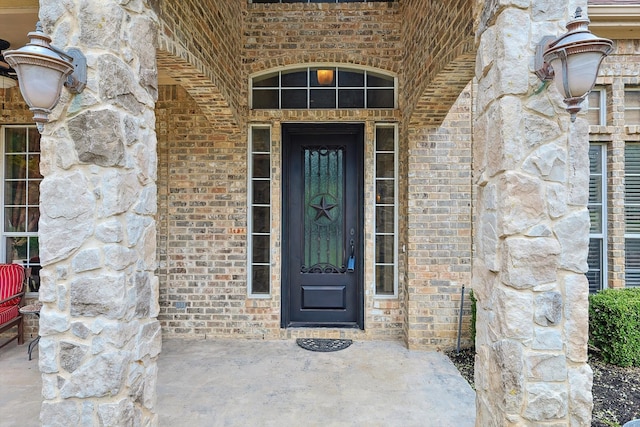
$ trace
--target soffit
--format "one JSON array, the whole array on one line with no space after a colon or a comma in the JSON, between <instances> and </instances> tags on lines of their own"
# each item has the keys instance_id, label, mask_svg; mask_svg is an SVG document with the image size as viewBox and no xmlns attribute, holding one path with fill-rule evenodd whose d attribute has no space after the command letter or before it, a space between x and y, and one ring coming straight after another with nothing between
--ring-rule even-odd
<instances>
[{"instance_id":1,"label":"soffit","mask_svg":"<svg viewBox=\"0 0 640 427\"><path fill-rule=\"evenodd\" d=\"M0 0L0 38L8 41L11 44L10 49L17 49L28 43L27 32L35 30L35 25L38 20L38 12L39 4L38 0L23 0L19 1L13 0Z\"/></svg>"},{"instance_id":2,"label":"soffit","mask_svg":"<svg viewBox=\"0 0 640 427\"><path fill-rule=\"evenodd\" d=\"M623 0L609 1L604 0L594 1L589 1L588 12L589 18L591 21L589 27L592 32L598 36L613 39L640 39L640 2L636 1L632 2Z\"/></svg>"}]
</instances>

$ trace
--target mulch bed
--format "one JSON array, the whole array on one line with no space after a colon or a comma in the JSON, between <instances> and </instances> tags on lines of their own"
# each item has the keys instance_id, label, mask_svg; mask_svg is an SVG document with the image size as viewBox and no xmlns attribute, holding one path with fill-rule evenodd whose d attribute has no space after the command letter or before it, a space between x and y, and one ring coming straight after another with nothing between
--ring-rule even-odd
<instances>
[{"instance_id":1,"label":"mulch bed","mask_svg":"<svg viewBox=\"0 0 640 427\"><path fill-rule=\"evenodd\" d=\"M640 418L640 367L631 367L625 368L609 364L600 359L596 353L590 353L589 363L593 371L594 378L592 391L594 403L592 426L601 427L621 426L628 421ZM462 349L459 354L454 350L446 353L451 360L471 386L475 389L473 376L474 370L474 349Z\"/></svg>"}]
</instances>

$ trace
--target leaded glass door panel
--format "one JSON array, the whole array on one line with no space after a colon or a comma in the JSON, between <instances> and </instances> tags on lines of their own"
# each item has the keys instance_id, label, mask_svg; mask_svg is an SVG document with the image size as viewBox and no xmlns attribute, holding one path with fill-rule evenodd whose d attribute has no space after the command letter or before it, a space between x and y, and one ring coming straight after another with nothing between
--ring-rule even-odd
<instances>
[{"instance_id":1,"label":"leaded glass door panel","mask_svg":"<svg viewBox=\"0 0 640 427\"><path fill-rule=\"evenodd\" d=\"M283 277L283 326L331 326L362 327L362 218L362 172L363 134L361 125L289 125L284 127L283 137L284 149L284 221L283 240L284 244Z\"/></svg>"}]
</instances>

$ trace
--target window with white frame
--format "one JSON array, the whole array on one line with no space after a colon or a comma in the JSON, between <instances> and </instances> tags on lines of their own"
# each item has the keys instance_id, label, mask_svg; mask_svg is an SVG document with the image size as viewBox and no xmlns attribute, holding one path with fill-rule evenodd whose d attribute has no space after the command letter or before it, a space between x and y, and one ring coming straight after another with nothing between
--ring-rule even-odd
<instances>
[{"instance_id":1,"label":"window with white frame","mask_svg":"<svg viewBox=\"0 0 640 427\"><path fill-rule=\"evenodd\" d=\"M270 295L271 234L271 131L269 126L251 126L249 134L250 153L249 166L249 217L248 221L249 229L248 233L250 241L248 247L249 264L248 285L249 295L257 297Z\"/></svg>"},{"instance_id":2,"label":"window with white frame","mask_svg":"<svg viewBox=\"0 0 640 427\"><path fill-rule=\"evenodd\" d=\"M640 87L626 87L624 93L624 107L625 123L628 125L640 125Z\"/></svg>"},{"instance_id":3,"label":"window with white frame","mask_svg":"<svg viewBox=\"0 0 640 427\"><path fill-rule=\"evenodd\" d=\"M606 110L607 100L607 92L605 88L600 86L597 86L589 93L588 98L587 119L590 125L606 126L607 108Z\"/></svg>"},{"instance_id":4,"label":"window with white frame","mask_svg":"<svg viewBox=\"0 0 640 427\"><path fill-rule=\"evenodd\" d=\"M398 169L397 146L397 129L395 125L380 124L375 127L375 274L375 296L381 296L392 297L397 296L397 277L398 241Z\"/></svg>"},{"instance_id":5,"label":"window with white frame","mask_svg":"<svg viewBox=\"0 0 640 427\"><path fill-rule=\"evenodd\" d=\"M42 178L40 171L40 135L34 126L2 126L2 135L3 160L2 164L4 182L2 193L3 215L3 223L2 236L3 244L1 250L5 263L19 263L25 267L28 280L28 292L38 292L40 283L39 276L40 266L38 236L39 206L39 191Z\"/></svg>"},{"instance_id":6,"label":"window with white frame","mask_svg":"<svg viewBox=\"0 0 640 427\"><path fill-rule=\"evenodd\" d=\"M606 145L598 143L591 143L589 150L590 167L589 198L588 207L591 221L588 260L588 268L587 276L589 283L589 291L593 293L606 288L607 268L607 257L606 220L607 216L606 211L606 196L607 192L606 181Z\"/></svg>"}]
</instances>

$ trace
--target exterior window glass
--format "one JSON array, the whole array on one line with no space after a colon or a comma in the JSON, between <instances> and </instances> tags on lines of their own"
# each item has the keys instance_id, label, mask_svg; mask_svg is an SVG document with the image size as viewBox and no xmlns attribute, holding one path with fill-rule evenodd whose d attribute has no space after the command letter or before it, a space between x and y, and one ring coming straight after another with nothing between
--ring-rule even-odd
<instances>
[{"instance_id":1,"label":"exterior window glass","mask_svg":"<svg viewBox=\"0 0 640 427\"><path fill-rule=\"evenodd\" d=\"M640 143L627 143L625 146L625 278L626 286L631 287L636 287L640 286Z\"/></svg>"},{"instance_id":2,"label":"exterior window glass","mask_svg":"<svg viewBox=\"0 0 640 427\"><path fill-rule=\"evenodd\" d=\"M386 109L395 108L396 98L395 79L390 76L365 70L352 69L337 67L308 67L300 69L279 71L257 76L252 79L252 109L336 109L373 108Z\"/></svg>"},{"instance_id":3,"label":"exterior window glass","mask_svg":"<svg viewBox=\"0 0 640 427\"><path fill-rule=\"evenodd\" d=\"M248 291L251 296L268 296L270 292L270 270L271 260L270 256L271 238L270 230L271 226L271 136L270 127L256 126L250 128L250 151L249 168L250 172L249 195L249 235L250 241L248 253L249 257Z\"/></svg>"},{"instance_id":4,"label":"exterior window glass","mask_svg":"<svg viewBox=\"0 0 640 427\"><path fill-rule=\"evenodd\" d=\"M605 280L607 276L606 271L606 217L606 152L606 147L602 144L591 144L589 150L590 166L589 199L588 207L591 221L588 260L589 269L587 273L587 277L589 281L589 290L593 293L605 288L606 286Z\"/></svg>"},{"instance_id":5,"label":"exterior window glass","mask_svg":"<svg viewBox=\"0 0 640 427\"><path fill-rule=\"evenodd\" d=\"M640 125L640 88L630 88L625 91L624 99L625 117L625 123L628 125Z\"/></svg>"},{"instance_id":6,"label":"exterior window glass","mask_svg":"<svg viewBox=\"0 0 640 427\"><path fill-rule=\"evenodd\" d=\"M595 125L606 126L606 100L606 90L602 87L596 87L588 94L588 100L587 119L590 125Z\"/></svg>"},{"instance_id":7,"label":"exterior window glass","mask_svg":"<svg viewBox=\"0 0 640 427\"><path fill-rule=\"evenodd\" d=\"M375 261L375 296L397 296L397 263L398 241L397 218L398 169L397 164L397 148L396 127L388 125L377 125L375 135Z\"/></svg>"},{"instance_id":8,"label":"exterior window glass","mask_svg":"<svg viewBox=\"0 0 640 427\"><path fill-rule=\"evenodd\" d=\"M3 171L4 183L2 192L3 208L3 227L2 232L4 263L19 263L25 267L28 280L28 292L38 292L40 284L39 275L40 265L38 240L39 202L39 191L42 178L39 167L40 159L40 136L35 127L6 126L2 128L3 158Z\"/></svg>"}]
</instances>

